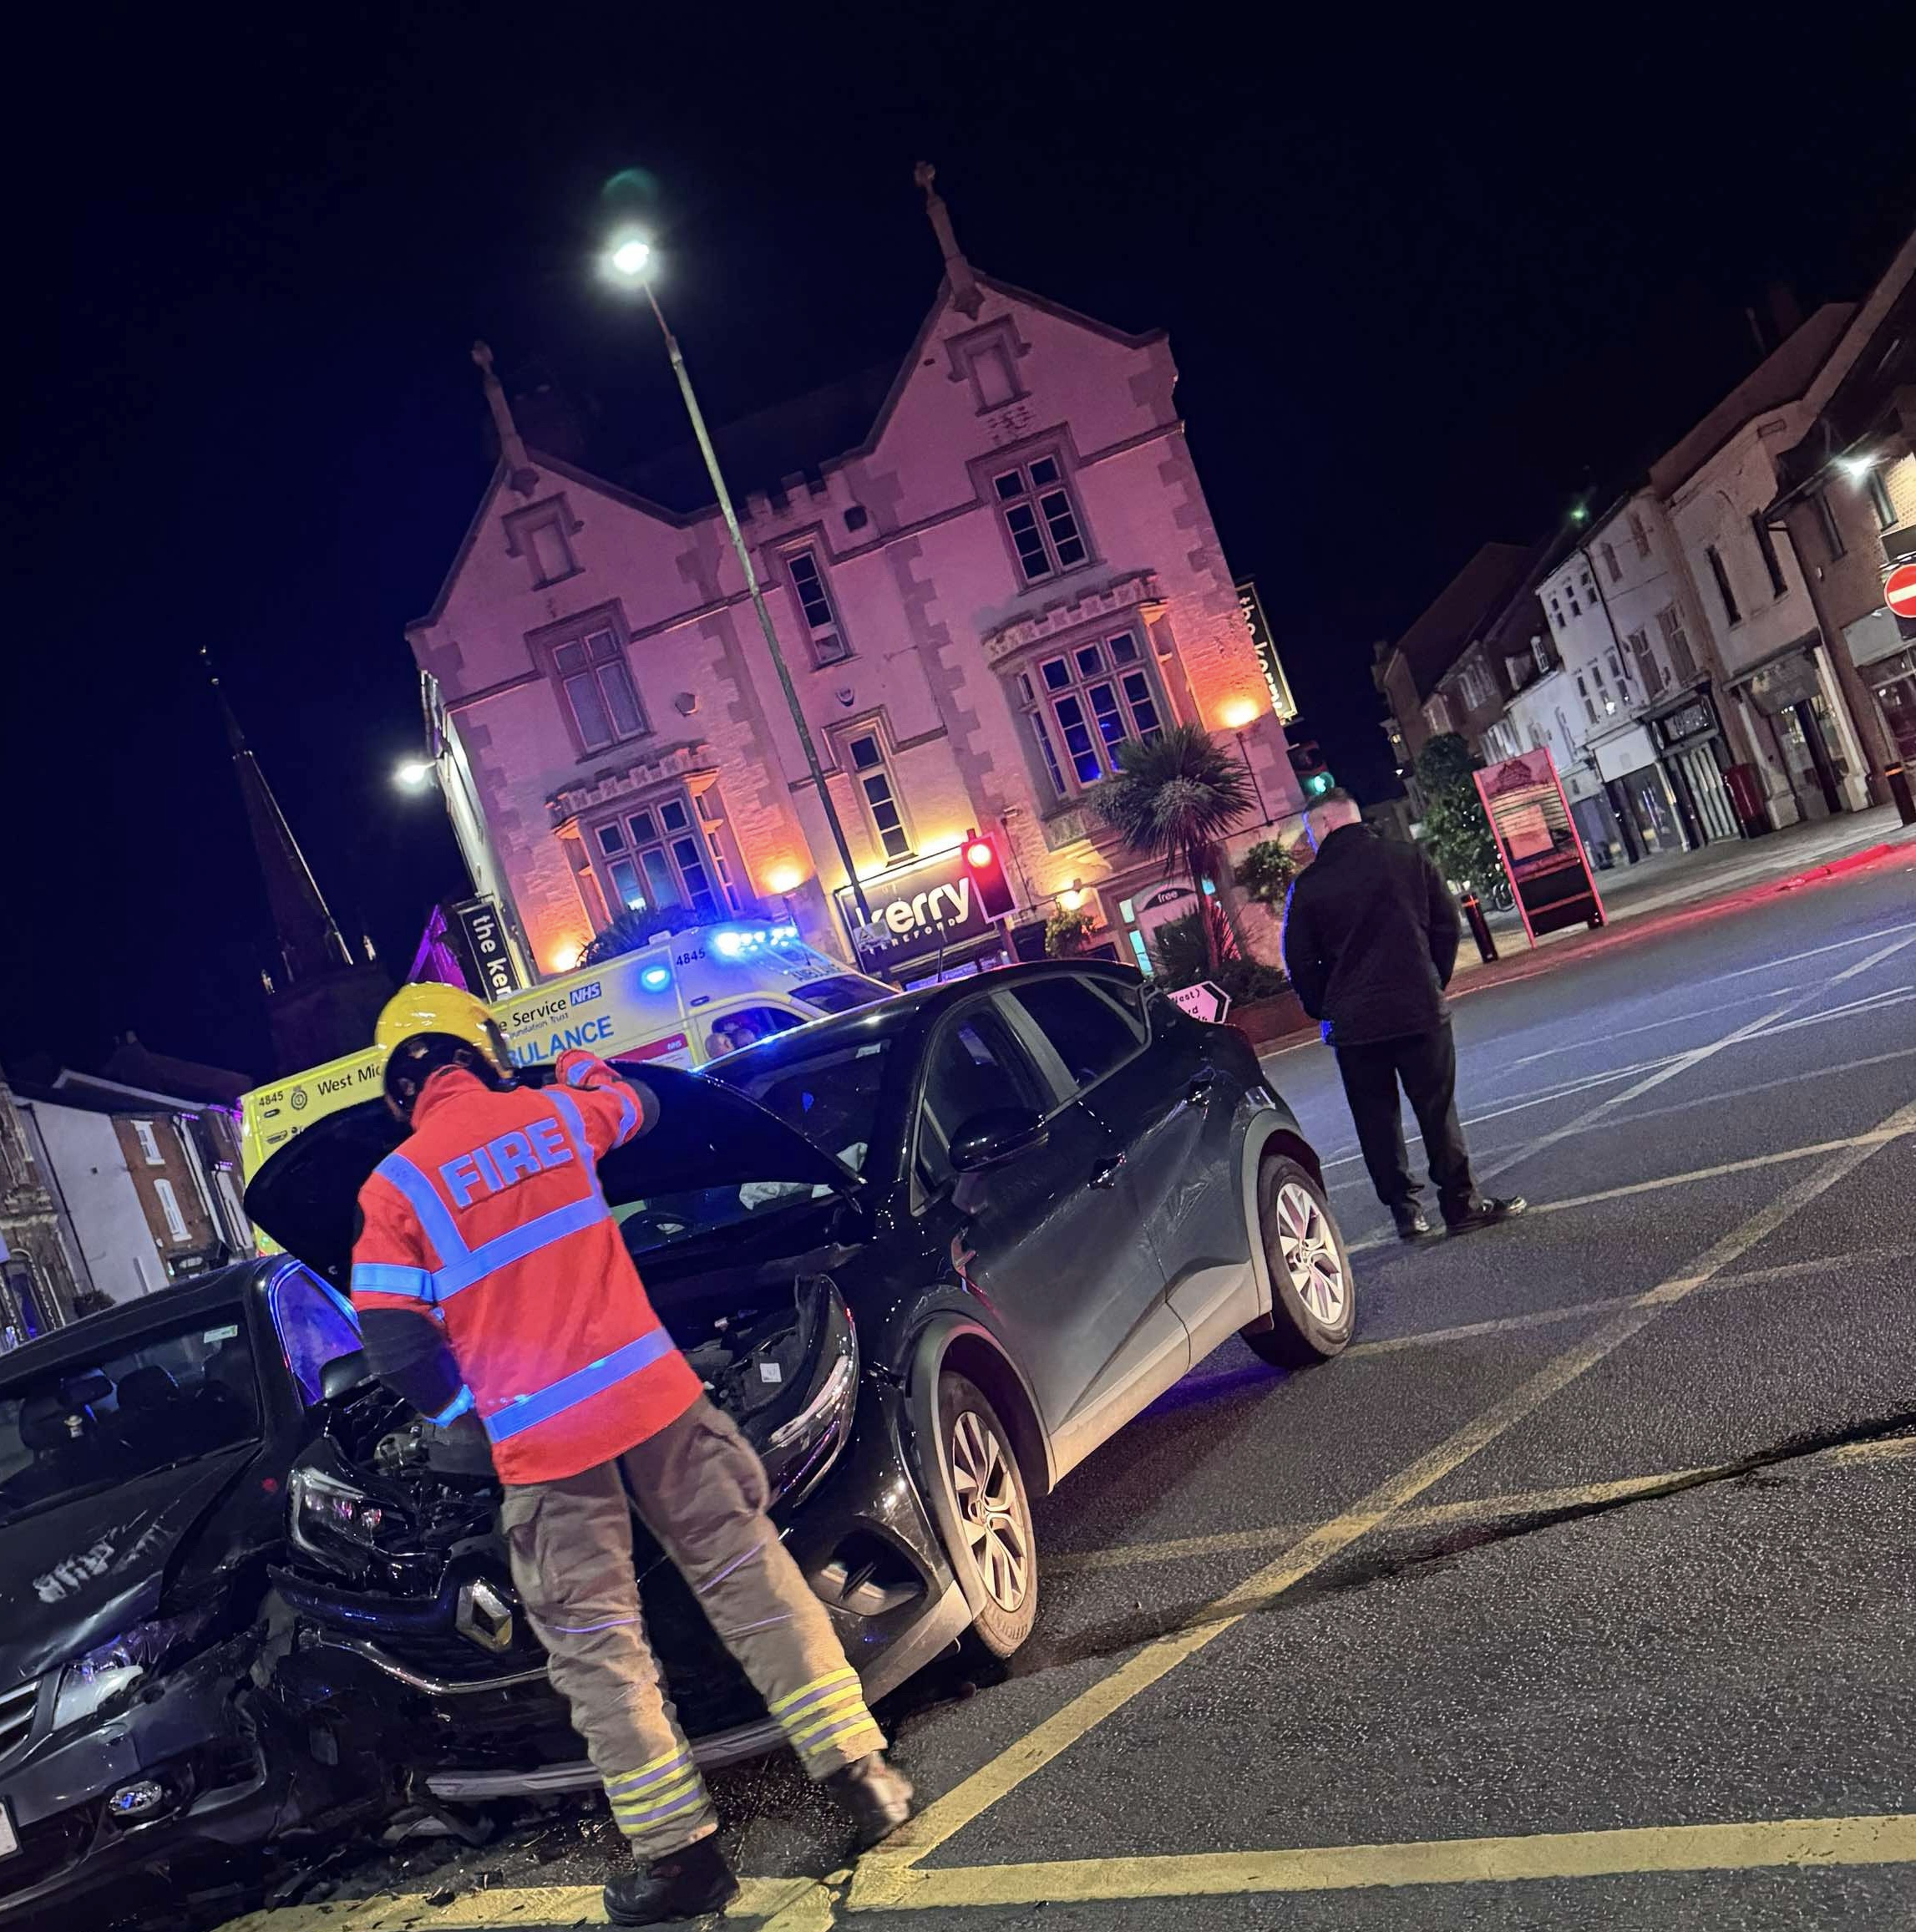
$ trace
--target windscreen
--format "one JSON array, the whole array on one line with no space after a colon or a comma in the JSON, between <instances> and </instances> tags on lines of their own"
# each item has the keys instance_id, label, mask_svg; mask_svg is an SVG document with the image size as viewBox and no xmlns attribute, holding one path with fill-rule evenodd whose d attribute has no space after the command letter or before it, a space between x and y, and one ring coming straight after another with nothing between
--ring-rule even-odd
<instances>
[{"instance_id":1,"label":"windscreen","mask_svg":"<svg viewBox=\"0 0 1916 1932\"><path fill-rule=\"evenodd\" d=\"M791 986L790 996L824 1014L834 1015L852 1012L894 996L896 988L857 974L840 974Z\"/></svg>"},{"instance_id":2,"label":"windscreen","mask_svg":"<svg viewBox=\"0 0 1916 1932\"><path fill-rule=\"evenodd\" d=\"M238 1309L229 1321L209 1320L189 1327L141 1337L91 1362L71 1363L8 1384L0 1396L0 1524L251 1440L260 1434L256 1377Z\"/></svg>"},{"instance_id":3,"label":"windscreen","mask_svg":"<svg viewBox=\"0 0 1916 1932\"><path fill-rule=\"evenodd\" d=\"M763 1052L749 1052L712 1070L712 1075L743 1093L854 1173L862 1173L872 1140L889 1042L881 1040L853 1043L798 1057L783 1052L768 1062ZM780 1179L747 1180L722 1187L621 1199L610 1177L604 1176L609 1201L629 1250L636 1255L700 1232L743 1222L794 1202L824 1199L833 1191L827 1187Z\"/></svg>"}]
</instances>

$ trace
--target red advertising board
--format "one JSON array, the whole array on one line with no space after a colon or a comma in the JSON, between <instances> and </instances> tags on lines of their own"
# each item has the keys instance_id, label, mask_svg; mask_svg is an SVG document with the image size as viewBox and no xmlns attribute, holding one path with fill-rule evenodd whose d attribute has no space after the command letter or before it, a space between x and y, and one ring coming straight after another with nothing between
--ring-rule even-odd
<instances>
[{"instance_id":1,"label":"red advertising board","mask_svg":"<svg viewBox=\"0 0 1916 1932\"><path fill-rule=\"evenodd\" d=\"M1604 915L1583 847L1576 834L1569 806L1549 750L1539 748L1478 771L1473 777L1519 912L1529 937L1575 925L1601 925Z\"/></svg>"}]
</instances>

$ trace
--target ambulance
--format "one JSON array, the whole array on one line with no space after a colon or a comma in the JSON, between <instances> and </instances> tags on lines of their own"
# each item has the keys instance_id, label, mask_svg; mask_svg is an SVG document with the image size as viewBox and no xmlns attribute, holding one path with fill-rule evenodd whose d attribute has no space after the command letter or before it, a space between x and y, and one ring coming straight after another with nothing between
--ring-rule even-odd
<instances>
[{"instance_id":1,"label":"ambulance","mask_svg":"<svg viewBox=\"0 0 1916 1932\"><path fill-rule=\"evenodd\" d=\"M656 1059L674 1067L696 1067L751 1040L890 997L897 989L847 968L800 940L795 925L736 920L660 936L644 947L494 1003L493 1008L515 1066L549 1062L570 1047L626 1061ZM252 1089L241 1097L241 1166L248 1183L270 1155L313 1122L383 1093L382 1057L371 1047Z\"/></svg>"}]
</instances>

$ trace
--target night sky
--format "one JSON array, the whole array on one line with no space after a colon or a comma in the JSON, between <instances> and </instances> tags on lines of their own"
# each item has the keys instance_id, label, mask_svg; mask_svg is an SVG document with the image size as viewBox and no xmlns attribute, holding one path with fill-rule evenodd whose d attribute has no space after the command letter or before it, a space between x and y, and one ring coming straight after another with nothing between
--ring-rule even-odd
<instances>
[{"instance_id":1,"label":"night sky","mask_svg":"<svg viewBox=\"0 0 1916 1932\"><path fill-rule=\"evenodd\" d=\"M13 619L1 659L0 1059L96 1060L129 1027L153 1047L262 1073L269 1065L256 972L271 954L237 795L195 653L207 647L338 918L403 975L428 905L463 882L435 799L398 794L387 773L419 743L415 675L401 627L428 607L489 469L470 342L486 337L509 384L555 383L591 423L600 464L678 445L684 430L657 338L591 273L603 183L640 169L669 270L661 290L715 422L903 353L936 287L940 263L910 169L929 157L976 266L1128 329L1169 328L1191 442L1234 570L1256 576L1310 731L1360 793L1389 783L1367 672L1372 640L1402 629L1481 540L1535 538L1582 488L1613 486L1699 416L1755 359L1745 308L1786 279L1806 303L1860 294L1916 216L1915 61L1903 8L1601 10L1430 11L1447 37L1422 38L1358 8L1342 36L1295 9L1002 8L444 8L87 11L10 52L7 511Z\"/></svg>"}]
</instances>

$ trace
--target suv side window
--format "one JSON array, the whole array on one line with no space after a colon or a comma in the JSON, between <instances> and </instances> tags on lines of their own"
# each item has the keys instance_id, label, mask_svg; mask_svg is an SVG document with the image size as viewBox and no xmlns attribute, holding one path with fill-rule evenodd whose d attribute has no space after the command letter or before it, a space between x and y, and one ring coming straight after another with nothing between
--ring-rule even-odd
<instances>
[{"instance_id":1,"label":"suv side window","mask_svg":"<svg viewBox=\"0 0 1916 1932\"><path fill-rule=\"evenodd\" d=\"M1042 1111L1051 1104L1001 1015L982 1001L945 1024L935 1042L928 1065L917 1132L916 1172L927 1189L936 1189L952 1178L947 1151L953 1136L975 1115L989 1108L1023 1107Z\"/></svg>"},{"instance_id":2,"label":"suv side window","mask_svg":"<svg viewBox=\"0 0 1916 1932\"><path fill-rule=\"evenodd\" d=\"M301 1269L288 1267L273 1280L269 1291L269 1306L286 1367L308 1406L322 1400L321 1375L327 1362L359 1350L362 1343L356 1319L339 1296Z\"/></svg>"},{"instance_id":3,"label":"suv side window","mask_svg":"<svg viewBox=\"0 0 1916 1932\"><path fill-rule=\"evenodd\" d=\"M1078 1090L1092 1085L1135 1054L1144 1043L1143 1028L1134 1017L1092 983L1070 975L1041 977L1016 988L1011 995L1052 1044Z\"/></svg>"}]
</instances>

